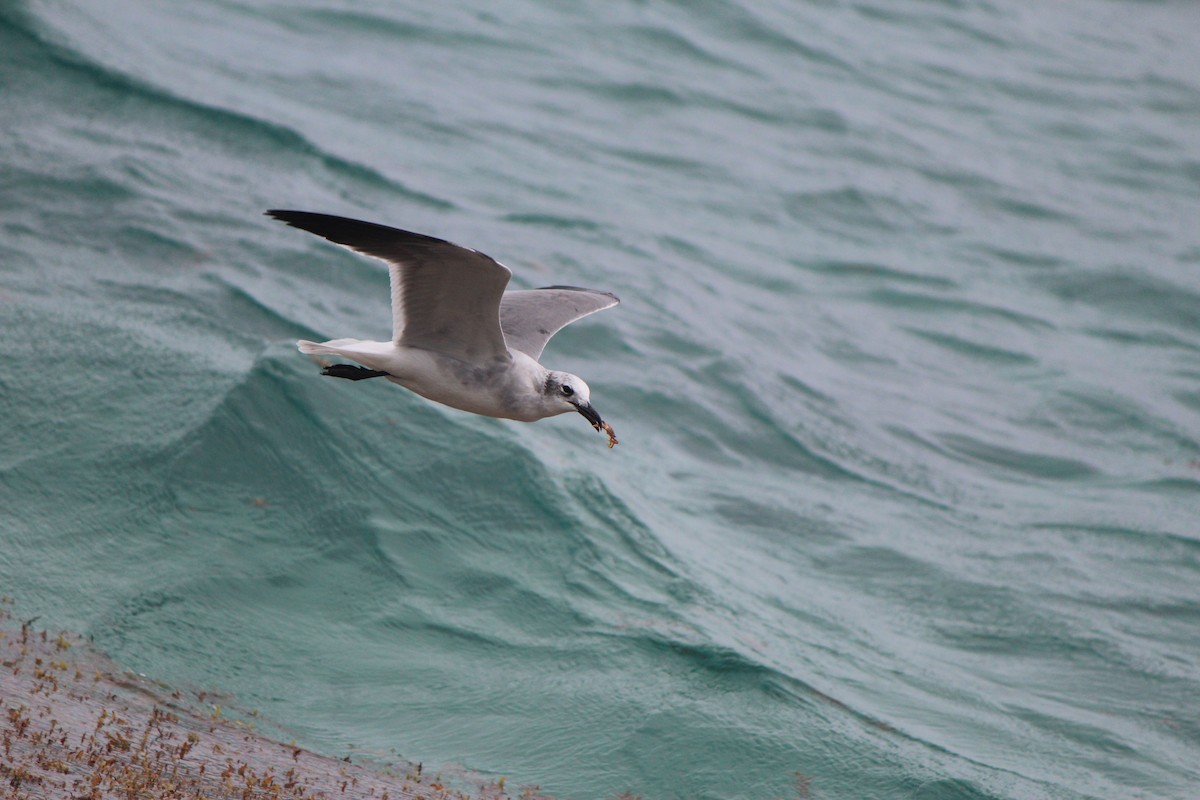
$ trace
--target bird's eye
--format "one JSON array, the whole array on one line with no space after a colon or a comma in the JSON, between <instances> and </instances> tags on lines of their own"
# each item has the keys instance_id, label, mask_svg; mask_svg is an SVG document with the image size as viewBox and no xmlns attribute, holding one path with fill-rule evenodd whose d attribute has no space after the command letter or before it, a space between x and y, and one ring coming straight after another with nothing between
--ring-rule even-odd
<instances>
[{"instance_id":1,"label":"bird's eye","mask_svg":"<svg viewBox=\"0 0 1200 800\"><path fill-rule=\"evenodd\" d=\"M569 385L564 385L560 388L563 395L569 397L574 394L574 389Z\"/></svg>"}]
</instances>

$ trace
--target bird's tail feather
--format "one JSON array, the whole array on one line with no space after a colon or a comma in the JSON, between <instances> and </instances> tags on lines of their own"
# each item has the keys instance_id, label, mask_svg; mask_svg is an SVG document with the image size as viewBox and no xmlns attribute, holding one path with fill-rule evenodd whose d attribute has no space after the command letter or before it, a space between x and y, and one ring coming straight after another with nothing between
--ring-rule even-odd
<instances>
[{"instance_id":1,"label":"bird's tail feather","mask_svg":"<svg viewBox=\"0 0 1200 800\"><path fill-rule=\"evenodd\" d=\"M345 347L359 342L362 340L350 338L343 338L320 343L304 340L298 340L297 345L300 352L307 354L327 354L342 355Z\"/></svg>"}]
</instances>

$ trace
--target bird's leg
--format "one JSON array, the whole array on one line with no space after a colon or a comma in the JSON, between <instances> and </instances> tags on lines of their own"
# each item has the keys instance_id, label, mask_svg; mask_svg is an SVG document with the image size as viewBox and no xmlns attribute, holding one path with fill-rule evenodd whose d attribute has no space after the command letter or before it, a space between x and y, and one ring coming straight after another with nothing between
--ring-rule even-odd
<instances>
[{"instance_id":1,"label":"bird's leg","mask_svg":"<svg viewBox=\"0 0 1200 800\"><path fill-rule=\"evenodd\" d=\"M328 376L342 378L354 381L390 375L384 371L373 370L360 366L345 364L333 364L324 367L322 374Z\"/></svg>"}]
</instances>

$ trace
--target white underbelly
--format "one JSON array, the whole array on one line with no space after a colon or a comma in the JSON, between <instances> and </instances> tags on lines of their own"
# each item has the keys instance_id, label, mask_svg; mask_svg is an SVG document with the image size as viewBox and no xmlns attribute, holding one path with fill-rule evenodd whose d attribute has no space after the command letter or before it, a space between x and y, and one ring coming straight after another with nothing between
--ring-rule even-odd
<instances>
[{"instance_id":1,"label":"white underbelly","mask_svg":"<svg viewBox=\"0 0 1200 800\"><path fill-rule=\"evenodd\" d=\"M483 364L470 364L446 355L427 350L397 346L391 342L342 339L319 344L304 342L301 349L306 352L338 355L351 359L368 368L388 373L387 379L429 400L471 413L532 422L546 415L533 401L540 391L545 371L532 359L520 352L507 359L499 359Z\"/></svg>"}]
</instances>

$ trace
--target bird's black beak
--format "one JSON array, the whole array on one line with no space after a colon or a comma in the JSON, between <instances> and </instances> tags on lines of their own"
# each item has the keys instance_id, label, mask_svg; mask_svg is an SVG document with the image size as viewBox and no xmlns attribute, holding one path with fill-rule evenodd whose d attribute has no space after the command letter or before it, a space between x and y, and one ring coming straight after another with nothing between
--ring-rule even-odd
<instances>
[{"instance_id":1,"label":"bird's black beak","mask_svg":"<svg viewBox=\"0 0 1200 800\"><path fill-rule=\"evenodd\" d=\"M588 420L594 429L600 431L603 420L599 414L590 403L575 404L576 410Z\"/></svg>"}]
</instances>

